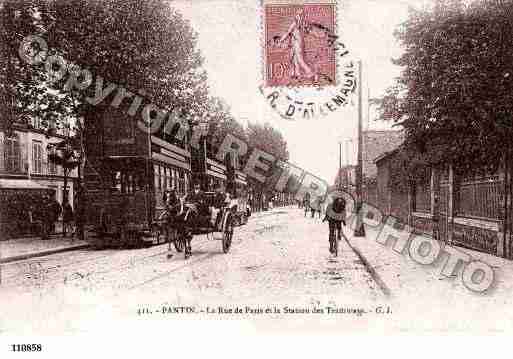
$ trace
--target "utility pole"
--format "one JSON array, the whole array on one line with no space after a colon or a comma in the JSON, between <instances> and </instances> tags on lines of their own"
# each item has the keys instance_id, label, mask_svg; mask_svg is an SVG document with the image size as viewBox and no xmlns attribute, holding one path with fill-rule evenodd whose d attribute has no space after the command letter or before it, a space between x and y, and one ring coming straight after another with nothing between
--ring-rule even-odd
<instances>
[{"instance_id":1,"label":"utility pole","mask_svg":"<svg viewBox=\"0 0 513 359\"><path fill-rule=\"evenodd\" d=\"M363 172L362 145L363 142L362 137L362 120L363 115L362 106L362 89L363 85L362 78L362 62L360 59L358 62L358 84L357 82L358 90L358 143L357 156L356 179L356 198L357 196L356 205L356 225L354 231L354 237L364 237L365 235L361 210L362 206L362 190Z\"/></svg>"},{"instance_id":2,"label":"utility pole","mask_svg":"<svg viewBox=\"0 0 513 359\"><path fill-rule=\"evenodd\" d=\"M339 169L338 176L339 182L338 189L341 190L342 188L342 175L341 171L342 167L342 142L339 142Z\"/></svg>"},{"instance_id":3,"label":"utility pole","mask_svg":"<svg viewBox=\"0 0 513 359\"><path fill-rule=\"evenodd\" d=\"M370 125L370 115L371 101L370 88L368 85L367 90L367 113L366 130L368 130Z\"/></svg>"}]
</instances>

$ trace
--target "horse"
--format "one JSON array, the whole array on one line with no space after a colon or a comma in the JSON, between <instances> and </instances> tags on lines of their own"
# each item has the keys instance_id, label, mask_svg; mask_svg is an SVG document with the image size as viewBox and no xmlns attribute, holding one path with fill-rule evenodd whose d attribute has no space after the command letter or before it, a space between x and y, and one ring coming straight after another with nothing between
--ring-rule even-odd
<instances>
[{"instance_id":1,"label":"horse","mask_svg":"<svg viewBox=\"0 0 513 359\"><path fill-rule=\"evenodd\" d=\"M197 205L192 203L186 203L183 197L177 205L176 204L177 211L169 216L168 226L176 235L175 242L177 250L181 248L185 250L185 259L188 259L192 253L191 243L193 236L193 229L208 226L207 219L204 215L200 214Z\"/></svg>"}]
</instances>

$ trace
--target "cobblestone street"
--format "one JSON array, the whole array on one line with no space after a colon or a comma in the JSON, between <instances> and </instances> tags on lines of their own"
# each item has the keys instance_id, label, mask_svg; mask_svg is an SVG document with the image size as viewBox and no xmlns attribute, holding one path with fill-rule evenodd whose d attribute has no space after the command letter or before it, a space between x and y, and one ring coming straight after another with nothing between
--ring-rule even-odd
<instances>
[{"instance_id":1,"label":"cobblestone street","mask_svg":"<svg viewBox=\"0 0 513 359\"><path fill-rule=\"evenodd\" d=\"M54 319L73 308L87 318L83 305L94 311L96 306L103 307L117 305L121 311L131 311L135 314L138 307L144 303L159 305L164 302L183 305L244 305L262 306L270 303L301 307L339 303L363 304L383 300L385 296L373 280L356 254L342 240L340 256L336 258L329 254L328 233L327 225L320 225L320 219L304 218L302 210L289 208L275 210L254 215L246 226L236 228L232 248L228 254L222 254L220 241L214 240L203 235L193 239L193 256L187 261L173 250L173 258L167 259L167 245L162 245L144 249L124 250L79 250L2 265L1 301L4 308L10 300L25 300L30 306L30 313L25 312L26 307L20 305L11 313L13 322L8 317L3 317L2 329L7 329L14 321L19 326L20 316L31 315L32 324L37 323L38 314L42 316L40 324L46 326L47 315ZM56 307L56 312L48 311L48 305Z\"/></svg>"},{"instance_id":2,"label":"cobblestone street","mask_svg":"<svg viewBox=\"0 0 513 359\"><path fill-rule=\"evenodd\" d=\"M236 228L232 248L228 254L222 254L220 241L202 235L193 239L193 256L187 260L173 250L174 257L167 259L167 245L131 250L79 250L2 265L1 306L6 308L15 301L18 305L2 315L0 330L82 331L102 325L112 325L118 320L167 318L184 314L171 312L183 305L203 317L234 319L232 308L242 307L244 318L285 317L293 320L287 325L302 328L321 323L325 327L356 330L371 327L377 330L385 328L408 329L410 325L397 319L416 316L425 328L469 328L470 323L452 322L453 318L461 317L460 310L484 308L497 315L482 319L482 326L510 327L511 320L493 310L499 304L510 304L511 288L503 280L512 266L490 263L500 270L498 284L501 288L488 295L478 295L467 290L456 277L440 280L436 269L412 264L411 260L374 241L368 232L368 238L349 238L350 246L342 239L338 258L328 253L328 227L317 218L304 217L301 209L289 207L253 215L247 225ZM316 315L293 315L313 308L323 308L325 317L321 322ZM270 307L282 308L280 313L264 313ZM391 315L375 314L391 307ZM353 311L353 315L341 315L336 312ZM429 313L438 313L431 322ZM459 308L458 301L466 304ZM424 304L423 297L430 298ZM346 227L345 234L352 232Z\"/></svg>"}]
</instances>

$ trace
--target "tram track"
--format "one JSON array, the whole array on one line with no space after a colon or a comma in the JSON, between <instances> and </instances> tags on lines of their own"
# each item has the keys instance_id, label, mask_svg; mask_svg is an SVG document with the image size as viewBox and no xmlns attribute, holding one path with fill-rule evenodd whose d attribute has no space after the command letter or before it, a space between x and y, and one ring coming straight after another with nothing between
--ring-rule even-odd
<instances>
[{"instance_id":1,"label":"tram track","mask_svg":"<svg viewBox=\"0 0 513 359\"><path fill-rule=\"evenodd\" d=\"M161 255L168 254L168 249L147 255L132 257L126 260L120 265L112 267L108 267L109 262L115 260L117 256L121 256L127 254L120 251L116 251L111 253L80 260L65 263L49 267L43 267L40 263L55 260L55 258L50 258L22 261L26 263L14 262L9 264L10 267L22 264L38 267L37 269L30 268L30 270L2 278L3 286L8 286L17 280L26 280L27 277L33 276L35 282L32 286L37 286L42 282L46 285L50 286L64 282L69 283L80 279L89 278L93 276L103 275L133 268L135 264L141 264L146 265L144 262L151 258ZM99 261L96 266L104 265L107 267L103 270L89 270L92 268L82 266L95 261ZM211 240L204 238L201 242L196 244L195 248L200 249L207 245ZM72 268L71 274L62 276L62 272L58 270L64 267ZM169 244L163 243L152 248ZM77 268L72 267L77 264L82 264ZM78 274L77 276L69 277L74 274ZM53 269L54 273L50 273ZM192 261L187 262L192 264ZM25 281L24 285L28 284Z\"/></svg>"},{"instance_id":2,"label":"tram track","mask_svg":"<svg viewBox=\"0 0 513 359\"><path fill-rule=\"evenodd\" d=\"M178 267L164 272L150 278L144 281L138 283L128 288L130 290L138 288L155 281L163 278L175 272L185 268L194 264L202 262L217 255L219 253L212 252L208 253L202 254L202 257L198 258L194 258L194 254L192 259L187 259L185 263ZM238 244L242 243L242 239L237 238L236 242L234 238L232 238L232 249L236 243L238 246ZM207 239L200 244L205 245L212 241L218 241L215 239ZM198 250L205 246L199 245Z\"/></svg>"}]
</instances>

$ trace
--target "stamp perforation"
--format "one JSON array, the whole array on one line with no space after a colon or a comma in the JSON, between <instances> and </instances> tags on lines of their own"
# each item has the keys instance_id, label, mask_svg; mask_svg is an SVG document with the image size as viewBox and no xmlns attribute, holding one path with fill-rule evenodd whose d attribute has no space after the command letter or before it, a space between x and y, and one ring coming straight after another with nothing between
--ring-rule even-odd
<instances>
[{"instance_id":1,"label":"stamp perforation","mask_svg":"<svg viewBox=\"0 0 513 359\"><path fill-rule=\"evenodd\" d=\"M339 29L338 22L340 1L328 0L324 1L320 0L261 0L259 9L260 15L259 28L261 52L260 73L262 86L268 89L288 89L321 88L326 89L331 87L335 89L341 80L340 72L341 66L339 57L334 48L334 59L333 63L334 69L334 83L330 84L301 83L273 85L267 83L267 54L268 33L266 17L266 6L280 6L289 5L294 6L307 5L311 6L320 5L328 5L332 7L333 15L332 20L333 36L336 38L340 37L338 33Z\"/></svg>"}]
</instances>

